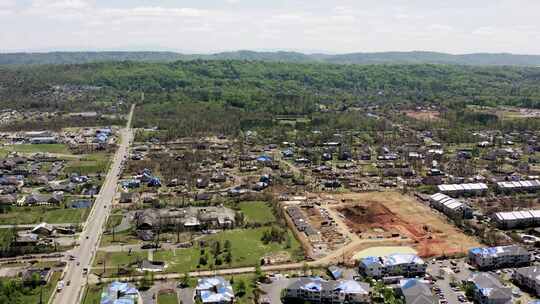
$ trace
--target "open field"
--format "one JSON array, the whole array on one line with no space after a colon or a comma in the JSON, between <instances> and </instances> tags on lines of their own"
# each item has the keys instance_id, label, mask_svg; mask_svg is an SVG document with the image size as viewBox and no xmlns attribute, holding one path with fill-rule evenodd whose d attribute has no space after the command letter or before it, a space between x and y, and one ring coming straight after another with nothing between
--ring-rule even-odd
<instances>
[{"instance_id":1,"label":"open field","mask_svg":"<svg viewBox=\"0 0 540 304\"><path fill-rule=\"evenodd\" d=\"M74 173L78 173L83 175L87 175L106 172L110 163L110 155L105 153L93 153L85 156L79 159L70 161L66 166L64 170L67 174Z\"/></svg>"},{"instance_id":2,"label":"open field","mask_svg":"<svg viewBox=\"0 0 540 304\"><path fill-rule=\"evenodd\" d=\"M44 153L67 154L71 154L67 146L63 144L17 144L15 145L11 145L2 147L1 150L10 152L31 153Z\"/></svg>"},{"instance_id":3,"label":"open field","mask_svg":"<svg viewBox=\"0 0 540 304\"><path fill-rule=\"evenodd\" d=\"M215 265L216 259L212 251L211 246L202 248L198 245L190 248L160 249L153 253L153 259L156 261L163 261L167 264L166 272L179 273L183 273L189 271L209 269L211 264L215 268L220 268L250 266L260 265L262 257L268 254L274 253L287 252L293 261L298 261L302 252L300 245L289 230L288 235L290 242L277 243L273 242L265 244L261 241L264 231L271 229L266 227L252 229L237 229L220 232L214 235L208 236L201 238L206 242L219 240L223 248L226 240L229 240L231 244L231 256L232 260L229 266L225 261L225 250L222 248L219 258L223 263L220 265ZM148 255L147 251L141 252L132 252L129 256L127 250L120 252L108 252L98 251L94 266L97 273L102 272L102 261L105 259L108 274L116 271L117 266L123 266L135 263L137 260L146 259ZM205 265L200 265L201 251L203 251L208 261Z\"/></svg>"},{"instance_id":4,"label":"open field","mask_svg":"<svg viewBox=\"0 0 540 304\"><path fill-rule=\"evenodd\" d=\"M176 304L178 303L177 294L175 293L161 293L158 295L157 302L159 304Z\"/></svg>"},{"instance_id":5,"label":"open field","mask_svg":"<svg viewBox=\"0 0 540 304\"><path fill-rule=\"evenodd\" d=\"M418 202L414 198L394 192L371 192L358 194L354 193L338 195L339 199L345 202L334 208L345 216L345 221L349 228L364 238L368 237L375 238L387 238L397 235L404 237L413 241L412 247L423 257L446 255L462 253L472 247L481 246L478 242L471 237L465 235L442 217L436 214L428 207Z\"/></svg>"},{"instance_id":6,"label":"open field","mask_svg":"<svg viewBox=\"0 0 540 304\"><path fill-rule=\"evenodd\" d=\"M83 304L90 304L99 303L101 299L102 285L88 285L85 290L85 292L83 298L81 302Z\"/></svg>"},{"instance_id":7,"label":"open field","mask_svg":"<svg viewBox=\"0 0 540 304\"><path fill-rule=\"evenodd\" d=\"M440 120L440 113L436 111L404 111L405 115L412 118L419 120L426 121L433 121Z\"/></svg>"},{"instance_id":8,"label":"open field","mask_svg":"<svg viewBox=\"0 0 540 304\"><path fill-rule=\"evenodd\" d=\"M53 223L80 223L85 221L90 209L88 208L63 208L43 206L33 206L31 207L12 207L10 211L6 213L0 214L0 225L34 224L42 222Z\"/></svg>"},{"instance_id":9,"label":"open field","mask_svg":"<svg viewBox=\"0 0 540 304\"><path fill-rule=\"evenodd\" d=\"M257 202L239 202L238 206L245 216L245 219L250 223L259 223L261 224L272 223L276 220L272 209L267 202L261 202L255 201Z\"/></svg>"}]
</instances>

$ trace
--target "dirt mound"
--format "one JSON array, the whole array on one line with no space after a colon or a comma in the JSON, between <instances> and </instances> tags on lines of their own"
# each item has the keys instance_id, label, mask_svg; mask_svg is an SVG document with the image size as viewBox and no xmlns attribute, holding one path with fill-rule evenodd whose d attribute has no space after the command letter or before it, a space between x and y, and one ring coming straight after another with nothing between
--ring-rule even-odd
<instances>
[{"instance_id":1,"label":"dirt mound","mask_svg":"<svg viewBox=\"0 0 540 304\"><path fill-rule=\"evenodd\" d=\"M366 205L352 205L340 208L337 209L345 217L347 225L356 232L361 232L367 229L380 228L387 232L398 232L410 235L414 238L424 238L428 234L430 229L426 226L419 230L418 227L402 219L383 204L379 202L371 201L366 203Z\"/></svg>"}]
</instances>

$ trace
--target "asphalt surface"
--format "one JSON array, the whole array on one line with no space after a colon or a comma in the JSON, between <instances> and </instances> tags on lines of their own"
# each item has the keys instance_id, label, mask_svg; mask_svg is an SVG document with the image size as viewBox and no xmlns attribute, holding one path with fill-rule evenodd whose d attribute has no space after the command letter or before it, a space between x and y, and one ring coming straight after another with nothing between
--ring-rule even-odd
<instances>
[{"instance_id":1,"label":"asphalt surface","mask_svg":"<svg viewBox=\"0 0 540 304\"><path fill-rule=\"evenodd\" d=\"M79 245L68 252L67 256L72 255L76 258L72 261L67 260L68 264L63 274L63 280L66 285L61 291L55 292L53 302L51 303L64 304L79 303L85 286L87 282L87 277L83 272L84 267L90 270L95 254L97 250L102 232L111 210L111 204L115 195L119 176L123 160L127 158L130 144L134 138L130 127L133 114L134 105L132 106L126 127L120 131L121 140L118 148L107 176L99 194L87 219L84 229L80 235Z\"/></svg>"},{"instance_id":2,"label":"asphalt surface","mask_svg":"<svg viewBox=\"0 0 540 304\"><path fill-rule=\"evenodd\" d=\"M438 281L434 284L441 289L441 293L446 301L450 304L461 304L462 302L458 301L458 295L464 295L464 292L458 291L453 290L450 285L452 278L455 282L459 282L463 280L467 280L471 274L466 263L462 260L453 260L457 262L456 264L460 271L459 273L454 273L450 268L454 265L451 265L449 260L431 262L428 266L427 272L433 276L436 277L441 274L441 268L445 269L445 273L443 277L437 280Z\"/></svg>"}]
</instances>

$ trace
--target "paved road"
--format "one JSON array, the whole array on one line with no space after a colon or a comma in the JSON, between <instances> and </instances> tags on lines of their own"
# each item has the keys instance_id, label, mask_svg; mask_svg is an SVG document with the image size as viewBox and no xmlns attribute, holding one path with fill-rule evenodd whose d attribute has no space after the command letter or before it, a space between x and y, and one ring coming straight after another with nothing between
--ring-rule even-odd
<instances>
[{"instance_id":1,"label":"paved road","mask_svg":"<svg viewBox=\"0 0 540 304\"><path fill-rule=\"evenodd\" d=\"M111 210L111 204L115 195L118 181L118 176L121 171L122 161L127 158L128 154L129 146L133 139L131 127L131 122L133 114L134 106L132 106L129 116L126 128L120 130L121 139L119 147L114 157L113 162L103 185L99 196L95 202L80 237L80 245L71 250L69 253L77 258L80 263L78 267L75 261L68 261L68 265L64 273L63 278L64 282L70 282L70 286L66 286L63 290L53 295L53 303L61 304L74 303L79 303L87 279L83 274L83 268L90 269L99 244L104 225L106 222Z\"/></svg>"}]
</instances>

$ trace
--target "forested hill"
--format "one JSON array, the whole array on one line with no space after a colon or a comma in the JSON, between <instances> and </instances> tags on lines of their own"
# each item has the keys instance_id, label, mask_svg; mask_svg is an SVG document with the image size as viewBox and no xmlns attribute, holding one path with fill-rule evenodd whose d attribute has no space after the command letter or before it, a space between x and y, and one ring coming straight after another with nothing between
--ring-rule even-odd
<instances>
[{"instance_id":1,"label":"forested hill","mask_svg":"<svg viewBox=\"0 0 540 304\"><path fill-rule=\"evenodd\" d=\"M198 54L184 54L172 52L61 52L39 53L8 53L0 54L0 65L60 64L75 64L96 62L117 61L170 62L180 60L184 61L197 59L210 60L243 60L302 63L315 62L321 62L341 64L443 64L470 65L505 65L528 66L540 66L540 55L490 54L484 53L457 55L433 52L391 52L369 53L356 53L335 55L321 54L306 54L295 52L271 52L233 51L206 55Z\"/></svg>"}]
</instances>

